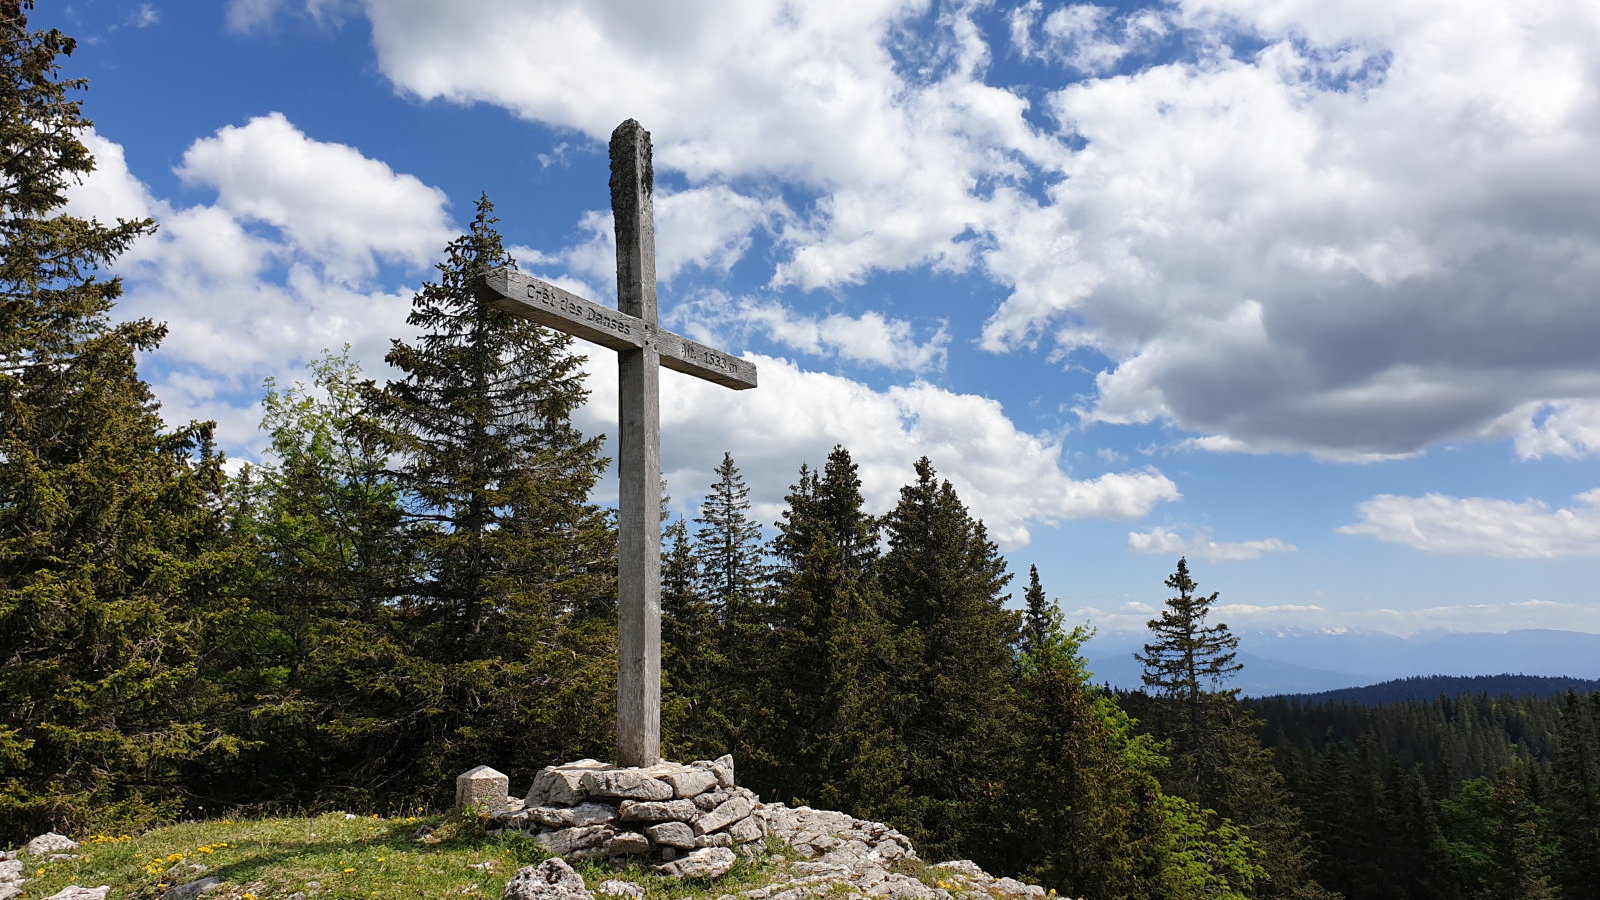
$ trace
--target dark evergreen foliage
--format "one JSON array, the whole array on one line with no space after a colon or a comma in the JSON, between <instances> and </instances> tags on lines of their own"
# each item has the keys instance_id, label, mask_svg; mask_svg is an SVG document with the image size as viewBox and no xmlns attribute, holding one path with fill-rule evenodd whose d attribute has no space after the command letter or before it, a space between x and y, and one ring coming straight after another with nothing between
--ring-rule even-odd
<instances>
[{"instance_id":1,"label":"dark evergreen foliage","mask_svg":"<svg viewBox=\"0 0 1600 900\"><path fill-rule=\"evenodd\" d=\"M1001 864L1072 895L1108 899L1187 894L1168 838L1175 830L1156 775L1165 761L1155 740L1140 734L1109 694L1092 686L1080 649L1088 633L1080 628L1064 631L1058 609L1047 601L1035 567L1030 567L1021 651L1017 663L1015 698L1018 718L1007 778L1013 832ZM1216 841L1201 830L1200 843ZM1241 890L1251 879L1227 885ZM1251 871L1246 850L1242 871Z\"/></svg>"},{"instance_id":2,"label":"dark evergreen foliage","mask_svg":"<svg viewBox=\"0 0 1600 900\"><path fill-rule=\"evenodd\" d=\"M202 719L206 691L197 669L211 617L226 603L229 587L221 460L212 451L210 422L167 430L136 368L135 353L156 348L166 329L145 319L114 324L109 315L122 283L99 275L139 237L155 229L148 219L105 224L64 214L67 190L95 166L79 135L90 126L74 96L87 82L60 78L58 57L72 53L76 42L57 31L29 30L30 2L0 1L0 270L0 844L31 836L49 826L71 830L95 821L133 823L175 813L188 798L184 773L193 764L237 751L240 742Z\"/></svg>"},{"instance_id":3,"label":"dark evergreen foliage","mask_svg":"<svg viewBox=\"0 0 1600 900\"><path fill-rule=\"evenodd\" d=\"M765 575L760 527L749 515L748 489L730 454L726 453L715 471L717 478L703 502L695 538L700 563L701 593L712 603L723 626L729 628L751 619Z\"/></svg>"},{"instance_id":4,"label":"dark evergreen foliage","mask_svg":"<svg viewBox=\"0 0 1600 900\"><path fill-rule=\"evenodd\" d=\"M1227 679L1243 667L1236 660L1238 640L1223 623L1207 624L1210 608L1220 594L1200 595L1182 557L1164 584L1178 594L1169 598L1160 616L1148 623L1155 637L1137 657L1145 666L1144 681L1153 695L1147 702L1136 695L1131 709L1157 736L1169 742L1172 763L1162 775L1163 788L1228 823L1241 827L1259 849L1266 878L1256 894L1266 897L1314 898L1327 895L1311 874L1313 857L1283 777L1274 767L1271 753L1257 741L1258 720L1237 702L1237 691L1224 686Z\"/></svg>"},{"instance_id":5,"label":"dark evergreen foliage","mask_svg":"<svg viewBox=\"0 0 1600 900\"><path fill-rule=\"evenodd\" d=\"M1550 828L1556 854L1551 869L1563 900L1600 900L1600 805L1600 692L1582 696L1571 690L1562 700L1561 720L1555 735L1556 751L1550 767Z\"/></svg>"},{"instance_id":6,"label":"dark evergreen foliage","mask_svg":"<svg viewBox=\"0 0 1600 900\"><path fill-rule=\"evenodd\" d=\"M767 717L754 686L765 676L767 639L767 566L762 549L760 526L749 516L748 489L731 455L726 453L715 471L717 478L703 500L692 547L699 576L691 592L703 609L705 632L683 635L696 654L696 671L687 675L694 686L690 702L694 717L685 721L687 732L675 740L676 745L705 757L731 751L739 758L760 765L761 749L756 734Z\"/></svg>"},{"instance_id":7,"label":"dark evergreen foliage","mask_svg":"<svg viewBox=\"0 0 1600 900\"><path fill-rule=\"evenodd\" d=\"M915 805L902 826L935 856L947 855L959 846L980 861L996 852L1003 837L999 783L1013 726L1005 699L1013 668L1021 616L1004 606L1010 596L1001 592L1011 576L981 521L972 518L948 481L937 481L932 464L925 456L915 464L916 481L902 488L899 502L883 521L888 548L881 562L881 578L888 605L906 651L897 659L896 728L905 747L905 781Z\"/></svg>"},{"instance_id":8,"label":"dark evergreen foliage","mask_svg":"<svg viewBox=\"0 0 1600 900\"><path fill-rule=\"evenodd\" d=\"M583 751L598 754L612 742L615 664L615 532L607 513L590 503L589 494L604 465L599 438L584 437L570 424L571 411L586 397L570 338L492 308L477 298L471 281L486 270L508 263L487 197L480 200L469 232L448 245L437 279L416 293L409 322L423 332L415 344L395 341L387 359L404 377L366 390L362 432L398 464L390 474L401 493L404 531L415 576L394 600L405 618L403 684L393 688L401 713L374 724L388 734L393 772L403 764L422 767L411 779L444 779L475 764Z\"/></svg>"},{"instance_id":9,"label":"dark evergreen foliage","mask_svg":"<svg viewBox=\"0 0 1600 900\"><path fill-rule=\"evenodd\" d=\"M877 522L864 509L856 467L847 450L835 446L820 474L803 465L772 544L774 565L768 677L764 678L765 708L772 714L759 742L769 756L754 771L782 797L884 818L905 804L901 746L892 719L898 649L877 572Z\"/></svg>"}]
</instances>

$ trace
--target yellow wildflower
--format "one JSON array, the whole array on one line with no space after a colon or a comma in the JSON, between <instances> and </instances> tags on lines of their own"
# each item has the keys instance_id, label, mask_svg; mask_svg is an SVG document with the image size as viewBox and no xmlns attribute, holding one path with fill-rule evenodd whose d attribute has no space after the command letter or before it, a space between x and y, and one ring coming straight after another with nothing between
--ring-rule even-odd
<instances>
[{"instance_id":1,"label":"yellow wildflower","mask_svg":"<svg viewBox=\"0 0 1600 900\"><path fill-rule=\"evenodd\" d=\"M346 873L351 873L355 871L355 867L347 867L342 870Z\"/></svg>"}]
</instances>

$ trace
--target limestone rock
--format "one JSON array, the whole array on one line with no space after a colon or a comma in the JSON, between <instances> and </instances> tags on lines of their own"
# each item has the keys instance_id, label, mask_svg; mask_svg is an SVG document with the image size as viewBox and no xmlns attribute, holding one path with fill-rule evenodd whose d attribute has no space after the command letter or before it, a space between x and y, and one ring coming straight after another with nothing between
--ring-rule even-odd
<instances>
[{"instance_id":1,"label":"limestone rock","mask_svg":"<svg viewBox=\"0 0 1600 900\"><path fill-rule=\"evenodd\" d=\"M505 809L509 784L509 777L487 766L481 765L459 775L456 780L456 790L455 809L474 809L483 813L492 813Z\"/></svg>"},{"instance_id":2,"label":"limestone rock","mask_svg":"<svg viewBox=\"0 0 1600 900\"><path fill-rule=\"evenodd\" d=\"M669 863L664 863L656 867L656 871L662 874L682 879L717 878L730 870L736 861L736 856L731 850L724 848L706 848L697 850Z\"/></svg>"},{"instance_id":3,"label":"limestone rock","mask_svg":"<svg viewBox=\"0 0 1600 900\"><path fill-rule=\"evenodd\" d=\"M691 763L692 767L708 771L715 776L719 785L725 788L734 786L734 763L731 755L725 755L714 761L701 760Z\"/></svg>"},{"instance_id":4,"label":"limestone rock","mask_svg":"<svg viewBox=\"0 0 1600 900\"><path fill-rule=\"evenodd\" d=\"M696 837L696 846L700 848L716 847L725 848L731 848L733 844L731 836L726 833L717 833L715 834L701 835Z\"/></svg>"},{"instance_id":5,"label":"limestone rock","mask_svg":"<svg viewBox=\"0 0 1600 900\"><path fill-rule=\"evenodd\" d=\"M525 806L576 806L586 799L581 785L583 776L590 771L605 769L606 764L587 758L561 766L546 766L536 777L525 799Z\"/></svg>"},{"instance_id":6,"label":"limestone rock","mask_svg":"<svg viewBox=\"0 0 1600 900\"><path fill-rule=\"evenodd\" d=\"M939 869L970 878L975 878L987 881L989 877L977 864L969 860L962 859L937 863L929 868L934 869Z\"/></svg>"},{"instance_id":7,"label":"limestone rock","mask_svg":"<svg viewBox=\"0 0 1600 900\"><path fill-rule=\"evenodd\" d=\"M609 824L617 820L618 811L616 807L600 803L584 803L572 808L572 824L578 826L600 824Z\"/></svg>"},{"instance_id":8,"label":"limestone rock","mask_svg":"<svg viewBox=\"0 0 1600 900\"><path fill-rule=\"evenodd\" d=\"M645 829L645 833L654 843L668 847L686 849L696 849L696 838L691 827L683 822L671 821L650 826Z\"/></svg>"},{"instance_id":9,"label":"limestone rock","mask_svg":"<svg viewBox=\"0 0 1600 900\"><path fill-rule=\"evenodd\" d=\"M693 798L717 787L719 783L716 776L713 772L701 769L689 768L682 771L666 775L660 778L672 787L676 798L685 799Z\"/></svg>"},{"instance_id":10,"label":"limestone rock","mask_svg":"<svg viewBox=\"0 0 1600 900\"><path fill-rule=\"evenodd\" d=\"M569 807L549 806L525 807L523 811L530 821L547 828L563 828L610 823L616 820L618 812L617 808L607 804L588 802Z\"/></svg>"},{"instance_id":11,"label":"limestone rock","mask_svg":"<svg viewBox=\"0 0 1600 900\"><path fill-rule=\"evenodd\" d=\"M600 894L614 897L625 898L629 900L642 900L645 890L639 885L631 882L615 879L609 879L600 883L597 890Z\"/></svg>"},{"instance_id":12,"label":"limestone rock","mask_svg":"<svg viewBox=\"0 0 1600 900\"><path fill-rule=\"evenodd\" d=\"M673 789L667 783L632 769L606 769L586 772L581 779L582 790L589 796L652 801L669 800L673 795Z\"/></svg>"},{"instance_id":13,"label":"limestone rock","mask_svg":"<svg viewBox=\"0 0 1600 900\"><path fill-rule=\"evenodd\" d=\"M1042 887L1035 885L1029 885L1008 877L1002 877L993 881L990 885L990 890L1006 896L1030 898L1042 898L1046 896L1046 892Z\"/></svg>"},{"instance_id":14,"label":"limestone rock","mask_svg":"<svg viewBox=\"0 0 1600 900\"><path fill-rule=\"evenodd\" d=\"M201 895L222 885L223 879L216 876L206 876L191 882L171 888L162 895L162 900L194 900Z\"/></svg>"},{"instance_id":15,"label":"limestone rock","mask_svg":"<svg viewBox=\"0 0 1600 900\"><path fill-rule=\"evenodd\" d=\"M25 845L24 850L28 855L37 856L60 851L76 849L79 844L63 835L51 831L34 838Z\"/></svg>"},{"instance_id":16,"label":"limestone rock","mask_svg":"<svg viewBox=\"0 0 1600 900\"><path fill-rule=\"evenodd\" d=\"M651 844L643 834L632 832L624 832L615 836L606 846L607 856L615 856L628 855L648 852Z\"/></svg>"},{"instance_id":17,"label":"limestone rock","mask_svg":"<svg viewBox=\"0 0 1600 900\"><path fill-rule=\"evenodd\" d=\"M525 811L514 811L510 809L502 809L490 815L493 822L502 828L520 829L526 827L529 817Z\"/></svg>"},{"instance_id":18,"label":"limestone rock","mask_svg":"<svg viewBox=\"0 0 1600 900\"><path fill-rule=\"evenodd\" d=\"M941 894L949 898L948 893L940 889L931 888L917 880L901 874L890 874L885 879L869 888L867 892L869 896L887 898L887 900L932 900Z\"/></svg>"},{"instance_id":19,"label":"limestone rock","mask_svg":"<svg viewBox=\"0 0 1600 900\"><path fill-rule=\"evenodd\" d=\"M556 856L567 856L577 852L601 847L611 840L615 833L609 826L601 825L572 827L539 835L536 839L546 850Z\"/></svg>"},{"instance_id":20,"label":"limestone rock","mask_svg":"<svg viewBox=\"0 0 1600 900\"><path fill-rule=\"evenodd\" d=\"M735 843L740 844L748 843L764 837L761 826L754 817L747 817L736 822L728 829L728 833Z\"/></svg>"},{"instance_id":21,"label":"limestone rock","mask_svg":"<svg viewBox=\"0 0 1600 900\"><path fill-rule=\"evenodd\" d=\"M554 857L536 866L528 866L519 870L507 884L502 894L502 900L593 900L593 895L587 890L581 877L563 860Z\"/></svg>"},{"instance_id":22,"label":"limestone rock","mask_svg":"<svg viewBox=\"0 0 1600 900\"><path fill-rule=\"evenodd\" d=\"M105 900L110 889L108 884L93 888L87 888L74 885L70 885L45 900Z\"/></svg>"},{"instance_id":23,"label":"limestone rock","mask_svg":"<svg viewBox=\"0 0 1600 900\"><path fill-rule=\"evenodd\" d=\"M5 883L0 883L0 900L13 900L22 894L21 882L7 882Z\"/></svg>"},{"instance_id":24,"label":"limestone rock","mask_svg":"<svg viewBox=\"0 0 1600 900\"><path fill-rule=\"evenodd\" d=\"M733 797L697 820L694 824L695 834L707 834L721 830L736 821L750 815L753 805L744 797Z\"/></svg>"},{"instance_id":25,"label":"limestone rock","mask_svg":"<svg viewBox=\"0 0 1600 900\"><path fill-rule=\"evenodd\" d=\"M719 790L700 794L694 797L692 802L700 809L709 812L728 799L726 792Z\"/></svg>"},{"instance_id":26,"label":"limestone rock","mask_svg":"<svg viewBox=\"0 0 1600 900\"><path fill-rule=\"evenodd\" d=\"M0 884L19 881L22 877L23 866L23 862L19 860L9 860L5 861L0 861Z\"/></svg>"},{"instance_id":27,"label":"limestone rock","mask_svg":"<svg viewBox=\"0 0 1600 900\"><path fill-rule=\"evenodd\" d=\"M617 812L620 819L626 822L664 822L668 821L691 822L701 813L691 800L678 799L667 801L645 801L623 800Z\"/></svg>"}]
</instances>

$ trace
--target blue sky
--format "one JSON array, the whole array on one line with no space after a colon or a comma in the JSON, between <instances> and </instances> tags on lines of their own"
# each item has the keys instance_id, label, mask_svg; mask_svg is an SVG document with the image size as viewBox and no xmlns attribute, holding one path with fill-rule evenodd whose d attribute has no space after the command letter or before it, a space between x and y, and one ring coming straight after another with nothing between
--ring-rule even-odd
<instances>
[{"instance_id":1,"label":"blue sky","mask_svg":"<svg viewBox=\"0 0 1600 900\"><path fill-rule=\"evenodd\" d=\"M74 193L74 211L104 219L152 215L162 227L118 264L129 290L119 313L169 322L166 345L142 364L170 419L213 418L230 457L258 458L262 379L302 379L306 360L348 342L368 373L381 378L389 339L405 335L408 299L487 191L523 269L602 302L614 301L604 141L618 121L635 117L654 133L661 309L668 326L757 362L762 387L737 394L672 373L663 375L663 462L678 511L692 513L724 449L733 454L767 523L802 462L819 463L835 442L852 449L872 507L886 510L924 453L986 522L1021 580L1032 562L1069 617L1110 631L1144 626L1180 553L1234 628L1460 629L1559 628L1600 632L1600 601L1590 574L1600 553L1600 166L1600 10L1586 2L1228 0L1103 6L1023 2L524 2L520 0L234 0L217 4L78 0L42 3L33 20L80 38L66 72L92 79L85 103L101 168ZM613 429L616 379L609 351L594 352L583 429Z\"/></svg>"}]
</instances>

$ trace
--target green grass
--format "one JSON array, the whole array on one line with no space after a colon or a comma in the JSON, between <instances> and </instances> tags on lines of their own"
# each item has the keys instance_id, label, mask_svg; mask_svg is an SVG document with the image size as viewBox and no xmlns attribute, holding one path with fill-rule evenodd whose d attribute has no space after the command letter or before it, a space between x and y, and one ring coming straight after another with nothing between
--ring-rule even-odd
<instances>
[{"instance_id":1,"label":"green grass","mask_svg":"<svg viewBox=\"0 0 1600 900\"><path fill-rule=\"evenodd\" d=\"M110 900L155 900L167 887L214 874L225 884L203 895L204 900L281 900L298 891L318 900L369 900L373 898L499 898L505 883L518 868L548 858L536 842L520 835L487 835L475 821L442 816L348 819L341 813L308 818L196 821L156 829L137 836L96 836L82 842L73 861L29 864L22 899L46 898L68 885L111 886ZM766 883L773 871L767 860L741 860L730 873L710 883L683 882L658 875L638 861L616 868L588 860L575 866L592 889L609 877L633 881L645 888L647 900L714 897ZM432 826L439 843L421 843L412 835L423 824ZM189 868L193 864L207 867L203 873ZM472 868L490 862L493 869Z\"/></svg>"}]
</instances>

